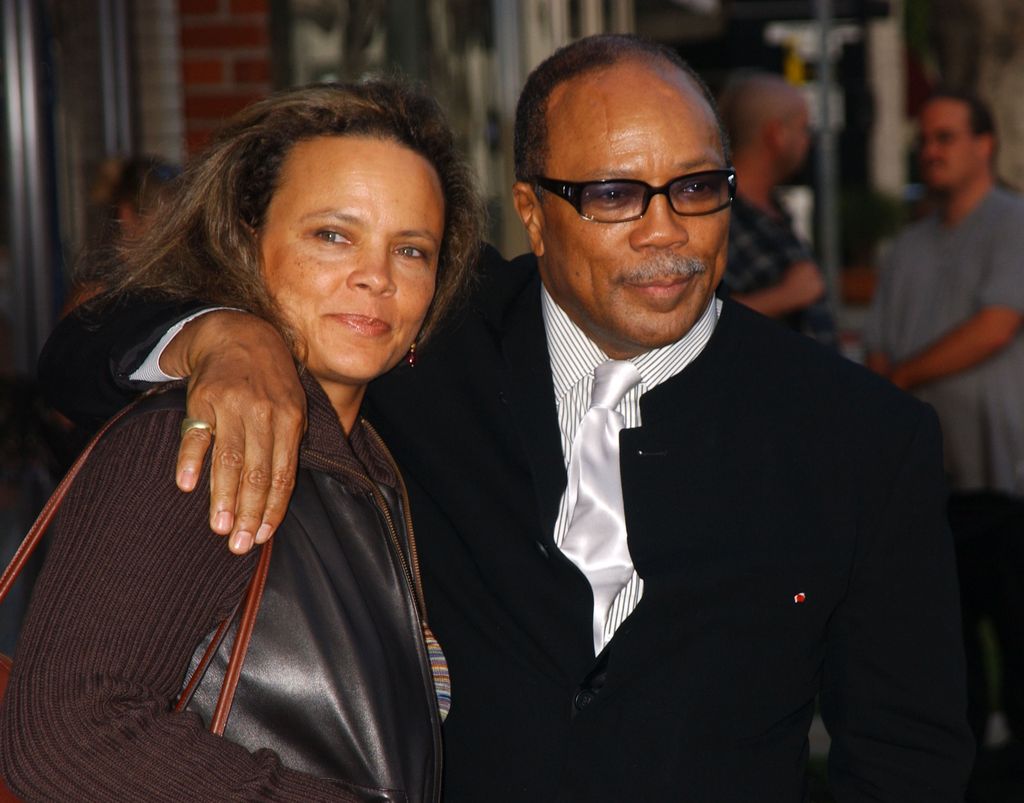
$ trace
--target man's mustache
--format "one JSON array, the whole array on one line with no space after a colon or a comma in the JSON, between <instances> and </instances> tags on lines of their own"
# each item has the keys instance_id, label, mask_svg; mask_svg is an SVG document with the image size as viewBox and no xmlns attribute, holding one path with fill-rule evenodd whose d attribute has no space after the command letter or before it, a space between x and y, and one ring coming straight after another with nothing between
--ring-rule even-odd
<instances>
[{"instance_id":1,"label":"man's mustache","mask_svg":"<svg viewBox=\"0 0 1024 803\"><path fill-rule=\"evenodd\" d=\"M625 283L644 283L666 279L683 278L688 278L708 271L708 265L702 260L695 257L685 257L666 254L648 259L632 268L620 277Z\"/></svg>"}]
</instances>

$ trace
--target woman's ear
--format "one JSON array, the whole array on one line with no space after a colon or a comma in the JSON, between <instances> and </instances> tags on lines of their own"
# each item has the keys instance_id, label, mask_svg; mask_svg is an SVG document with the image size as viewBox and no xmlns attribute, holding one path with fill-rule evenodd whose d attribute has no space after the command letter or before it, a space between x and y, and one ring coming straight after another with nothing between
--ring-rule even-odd
<instances>
[{"instance_id":1,"label":"woman's ear","mask_svg":"<svg viewBox=\"0 0 1024 803\"><path fill-rule=\"evenodd\" d=\"M544 254L543 232L544 228L544 215L543 208L533 186L527 182L516 182L513 186L513 199L516 210L524 226L531 245L531 249L535 256L540 257Z\"/></svg>"}]
</instances>

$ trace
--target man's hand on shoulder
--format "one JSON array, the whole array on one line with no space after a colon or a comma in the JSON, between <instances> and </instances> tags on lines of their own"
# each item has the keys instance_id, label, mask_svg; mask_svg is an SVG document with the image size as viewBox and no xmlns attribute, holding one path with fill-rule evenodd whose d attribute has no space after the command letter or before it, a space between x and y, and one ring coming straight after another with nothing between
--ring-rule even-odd
<instances>
[{"instance_id":1,"label":"man's hand on shoulder","mask_svg":"<svg viewBox=\"0 0 1024 803\"><path fill-rule=\"evenodd\" d=\"M284 517L295 481L299 445L305 426L305 398L291 353L276 329L254 316L237 311L221 310L208 313L189 322L167 347L160 359L161 369L170 375L189 376L187 417L211 424L212 430L197 428L188 430L181 441L176 472L177 486L186 492L194 489L206 454L212 443L210 520L213 531L229 537L229 549L240 554L269 539Z\"/></svg>"}]
</instances>

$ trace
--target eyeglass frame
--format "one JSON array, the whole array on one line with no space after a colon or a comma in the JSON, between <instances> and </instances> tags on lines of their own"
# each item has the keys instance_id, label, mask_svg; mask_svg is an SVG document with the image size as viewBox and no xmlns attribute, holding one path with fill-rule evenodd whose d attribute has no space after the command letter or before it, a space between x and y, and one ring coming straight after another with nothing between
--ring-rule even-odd
<instances>
[{"instance_id":1,"label":"eyeglass frame","mask_svg":"<svg viewBox=\"0 0 1024 803\"><path fill-rule=\"evenodd\" d=\"M581 218L590 222L608 224L629 222L642 219L646 213L653 198L658 195L664 195L670 207L674 213L681 216L696 217L713 214L729 207L735 199L737 186L736 173L733 167L699 171L678 176L664 184L656 187L640 180L611 178L579 182L560 180L538 175L532 180L536 186L553 194L569 203ZM589 186L609 184L611 183L626 184L644 187L644 197L640 214L615 221L599 220L582 212L583 189ZM729 191L728 198L725 202L711 210L695 213L678 211L674 205L668 191L672 185L683 179L708 175L722 175L726 176Z\"/></svg>"}]
</instances>

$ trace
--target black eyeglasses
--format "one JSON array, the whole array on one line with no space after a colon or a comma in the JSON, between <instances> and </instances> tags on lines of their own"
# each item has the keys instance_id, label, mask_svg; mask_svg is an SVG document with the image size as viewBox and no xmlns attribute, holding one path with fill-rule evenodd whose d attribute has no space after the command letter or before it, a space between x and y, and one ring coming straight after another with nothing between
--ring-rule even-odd
<instances>
[{"instance_id":1,"label":"black eyeglasses","mask_svg":"<svg viewBox=\"0 0 1024 803\"><path fill-rule=\"evenodd\" d=\"M675 178L663 185L654 187L642 181L627 179L609 179L587 182L573 182L541 177L535 179L536 185L562 198L572 205L581 217L594 222L609 223L625 222L640 219L646 214L651 199L657 195L665 195L674 213L685 216L696 216L712 214L729 206L734 198L736 189L736 175L732 167L692 173Z\"/></svg>"}]
</instances>

